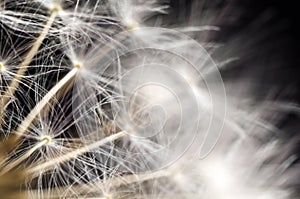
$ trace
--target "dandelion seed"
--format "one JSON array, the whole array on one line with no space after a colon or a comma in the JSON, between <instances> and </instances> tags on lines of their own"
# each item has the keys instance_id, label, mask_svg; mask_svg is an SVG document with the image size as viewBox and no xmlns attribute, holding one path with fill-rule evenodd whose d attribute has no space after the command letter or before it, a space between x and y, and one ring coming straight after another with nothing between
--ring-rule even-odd
<instances>
[{"instance_id":1,"label":"dandelion seed","mask_svg":"<svg viewBox=\"0 0 300 199\"><path fill-rule=\"evenodd\" d=\"M224 81L221 70L227 71L233 59L228 56L225 61L219 58L230 54L230 49L225 50L209 37L212 31L223 31L211 24L218 24L199 16L201 26L194 25L191 14L190 26L179 26L168 19L168 12L173 10L162 0L20 0L0 1L0 132L5 144L0 146L0 191L3 196L7 194L1 190L7 185L15 193L16 187L10 184L25 185L28 198L100 198L104 199L125 198L195 198L220 199L291 199L292 195L287 183L291 177L289 171L297 161L297 156L277 138L280 133L275 124L281 119L282 112L294 110L296 106L288 106L283 103L269 103L249 97L245 100L236 91L237 86L244 83ZM14 171L20 171L22 178L14 180ZM18 197L12 193L7 196ZM155 27L147 27L153 23Z\"/></svg>"}]
</instances>

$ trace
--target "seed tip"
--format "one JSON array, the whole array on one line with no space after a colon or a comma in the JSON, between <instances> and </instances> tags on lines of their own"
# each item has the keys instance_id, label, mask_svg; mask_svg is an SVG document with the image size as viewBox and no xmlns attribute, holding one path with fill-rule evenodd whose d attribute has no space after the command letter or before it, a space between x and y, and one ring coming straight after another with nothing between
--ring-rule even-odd
<instances>
[{"instance_id":1,"label":"seed tip","mask_svg":"<svg viewBox=\"0 0 300 199\"><path fill-rule=\"evenodd\" d=\"M0 63L0 72L5 70L4 64L1 62Z\"/></svg>"},{"instance_id":2,"label":"seed tip","mask_svg":"<svg viewBox=\"0 0 300 199\"><path fill-rule=\"evenodd\" d=\"M46 141L46 144L49 144L52 140L53 139L49 136L44 136L44 138L43 136L41 140L44 141Z\"/></svg>"},{"instance_id":3,"label":"seed tip","mask_svg":"<svg viewBox=\"0 0 300 199\"><path fill-rule=\"evenodd\" d=\"M56 12L57 13L61 11L62 9L60 5L54 5L52 9L52 12Z\"/></svg>"},{"instance_id":4,"label":"seed tip","mask_svg":"<svg viewBox=\"0 0 300 199\"><path fill-rule=\"evenodd\" d=\"M126 22L125 21L128 30L133 30L139 28L139 23L135 20L131 18L125 20Z\"/></svg>"},{"instance_id":5,"label":"seed tip","mask_svg":"<svg viewBox=\"0 0 300 199\"><path fill-rule=\"evenodd\" d=\"M74 63L74 67L78 69L80 69L82 66L82 64L77 62L78 63Z\"/></svg>"},{"instance_id":6,"label":"seed tip","mask_svg":"<svg viewBox=\"0 0 300 199\"><path fill-rule=\"evenodd\" d=\"M105 199L112 199L112 196L108 194L105 194Z\"/></svg>"}]
</instances>

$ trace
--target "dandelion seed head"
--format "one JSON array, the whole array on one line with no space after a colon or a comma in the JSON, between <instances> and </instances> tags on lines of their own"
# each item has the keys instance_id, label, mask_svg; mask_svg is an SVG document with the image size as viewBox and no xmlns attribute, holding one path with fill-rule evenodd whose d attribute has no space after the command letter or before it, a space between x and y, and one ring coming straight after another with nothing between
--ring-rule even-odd
<instances>
[{"instance_id":1,"label":"dandelion seed head","mask_svg":"<svg viewBox=\"0 0 300 199\"><path fill-rule=\"evenodd\" d=\"M223 64L216 64L214 59L219 53L213 54L217 45L207 43L210 39L202 44L196 35L197 31L218 29L210 27L188 27L171 29L145 27L154 21L157 26L167 27L164 17L155 15L166 14L165 0L89 0L85 1L73 0L24 0L11 2L10 7L20 6L18 12L12 9L2 12L2 1L0 1L1 30L10 34L16 31L16 35L6 40L8 41L25 34L30 36L30 42L21 45L22 51L18 51L16 45L1 45L5 59L0 58L0 73L6 70L0 82L2 88L9 87L8 83L15 78L13 66L19 67L23 60L15 62L6 52L7 47L13 50L11 54L21 58L26 57L26 52L33 46L32 57L25 62L28 67L28 77L15 76L21 86L16 86L18 96L10 96L12 103L0 110L4 115L5 131L13 133L12 129L17 129L16 134L20 135L21 147L16 146L17 153L12 155L12 166L30 166L29 178L35 179L33 183L25 183L34 198L55 198L63 197L76 198L99 197L103 199L122 198L172 198L172 194L179 198L238 199L282 199L275 191L277 183L272 184L267 180L276 178L277 173L284 173L294 160L293 158L269 169L264 165L269 156L276 156L276 146L263 150L257 146L261 144L252 138L260 134L259 138L267 139L266 132L273 132L272 126L265 123L265 114L251 112L250 106L235 107L234 103L230 104L228 118L224 82L220 79L219 67ZM204 149L214 150L209 159L199 160L195 157ZM27 103L27 97L33 100L27 108L22 105ZM30 75L43 70L43 75ZM192 32L193 38L182 32ZM182 165L183 160L188 160L188 164ZM37 66L30 64L43 63ZM255 154L256 150L262 154Z\"/></svg>"}]
</instances>

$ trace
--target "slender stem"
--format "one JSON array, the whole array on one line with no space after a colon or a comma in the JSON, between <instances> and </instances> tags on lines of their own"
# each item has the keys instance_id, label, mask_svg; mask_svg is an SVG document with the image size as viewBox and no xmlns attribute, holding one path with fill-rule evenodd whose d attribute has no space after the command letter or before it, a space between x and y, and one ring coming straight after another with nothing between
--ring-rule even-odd
<instances>
[{"instance_id":1,"label":"slender stem","mask_svg":"<svg viewBox=\"0 0 300 199\"><path fill-rule=\"evenodd\" d=\"M63 194L69 193L68 194L69 198L70 197L80 196L75 193L75 195L76 196L72 196L74 193L72 190L79 190L80 193L85 195L88 194L103 194L102 189L99 187L105 187L116 188L126 185L124 186L129 185L135 183L141 183L149 180L153 180L162 178L170 176L171 174L167 169L163 169L163 170L156 171L142 174L132 174L118 177L106 180L102 180L88 184L71 186L65 187L61 187L57 189L52 189L51 192L51 197L49 198L58 198ZM38 198L38 193L34 191L33 193L36 194L35 198ZM71 191L69 192L70 189Z\"/></svg>"},{"instance_id":2,"label":"slender stem","mask_svg":"<svg viewBox=\"0 0 300 199\"><path fill-rule=\"evenodd\" d=\"M49 170L54 166L60 164L85 153L95 149L108 143L119 139L128 135L126 132L122 131L121 132L114 134L101 140L95 142L91 144L65 154L54 159L50 160L31 169L29 169L28 173L32 175L34 175L42 171L44 172Z\"/></svg>"},{"instance_id":3,"label":"slender stem","mask_svg":"<svg viewBox=\"0 0 300 199\"><path fill-rule=\"evenodd\" d=\"M14 161L10 163L0 171L0 176L1 176L6 173L8 172L17 166L22 162L29 157L37 150L41 147L48 143L50 141L46 139L44 139L42 140L32 148L26 152L26 153L22 155Z\"/></svg>"},{"instance_id":4,"label":"slender stem","mask_svg":"<svg viewBox=\"0 0 300 199\"><path fill-rule=\"evenodd\" d=\"M19 69L16 74L14 78L8 87L4 95L2 95L0 103L0 118L3 118L4 110L4 109L11 98L13 96L19 85L23 75L24 75L28 68L30 63L32 62L32 60L37 53L41 45L49 32L50 28L52 25L57 15L59 10L55 9L53 9L51 14L48 19L42 31L37 39L26 56L21 64ZM0 119L0 126L2 126L2 123Z\"/></svg>"},{"instance_id":5,"label":"slender stem","mask_svg":"<svg viewBox=\"0 0 300 199\"><path fill-rule=\"evenodd\" d=\"M157 171L141 174L135 174L123 176L116 178L111 179L104 181L96 182L96 184L112 186L113 187L119 187L123 185L126 185L135 183L139 182L144 182L150 180L156 179L168 176L171 173L166 169L162 170Z\"/></svg>"}]
</instances>

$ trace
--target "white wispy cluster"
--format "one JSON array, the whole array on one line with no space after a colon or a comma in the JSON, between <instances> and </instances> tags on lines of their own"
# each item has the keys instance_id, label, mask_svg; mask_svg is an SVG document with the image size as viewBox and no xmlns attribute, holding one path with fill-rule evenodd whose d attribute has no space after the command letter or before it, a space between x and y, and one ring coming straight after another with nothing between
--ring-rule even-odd
<instances>
[{"instance_id":1,"label":"white wispy cluster","mask_svg":"<svg viewBox=\"0 0 300 199\"><path fill-rule=\"evenodd\" d=\"M285 186L288 180L287 170L293 162L293 156L283 155L278 151L282 144L271 135L279 132L272 124L275 120L273 116L291 107L270 101L253 103L251 99L246 102L241 102L228 96L219 69L225 64L215 62L211 57L211 53L203 45L185 34L190 31L214 31L219 30L214 26L170 28L150 27L146 23L157 17L168 13L168 2L156 0L1 0L0 5L0 52L0 116L1 134L4 140L14 139L15 145L0 162L0 176L17 169L25 169L26 175L25 187L28 198L101 198L105 199L126 198L165 198L244 199L292 199L292 192ZM217 44L209 46L217 49Z\"/></svg>"}]
</instances>

